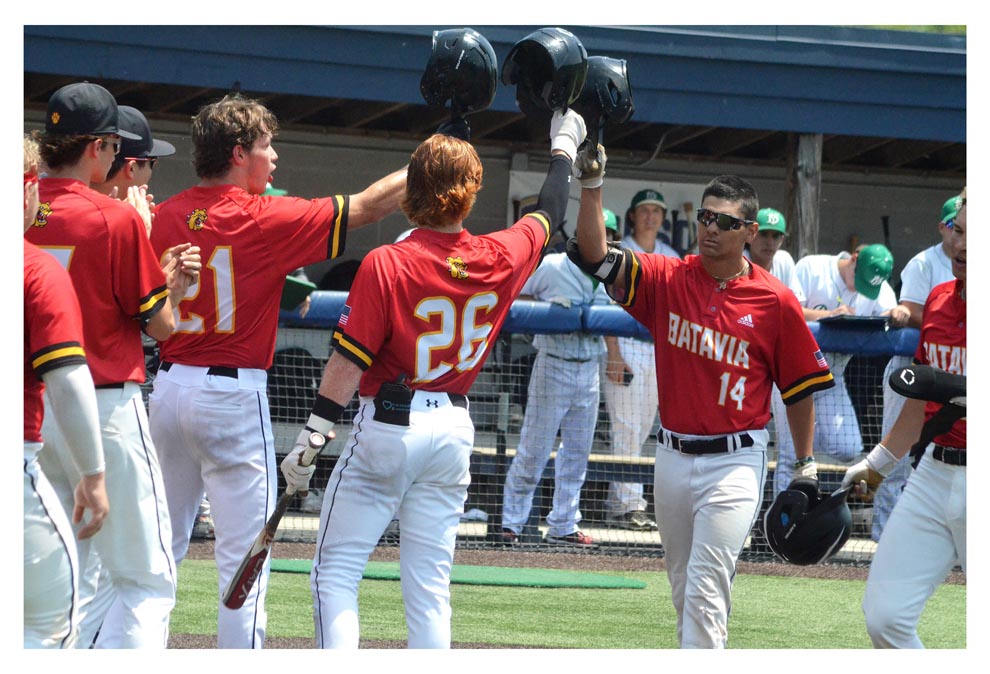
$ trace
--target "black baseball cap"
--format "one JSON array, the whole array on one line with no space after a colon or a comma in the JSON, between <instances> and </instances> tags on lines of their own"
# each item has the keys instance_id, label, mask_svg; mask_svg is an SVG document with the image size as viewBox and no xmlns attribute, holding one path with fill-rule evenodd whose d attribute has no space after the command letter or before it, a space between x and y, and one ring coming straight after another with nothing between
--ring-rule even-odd
<instances>
[{"instance_id":1,"label":"black baseball cap","mask_svg":"<svg viewBox=\"0 0 990 674\"><path fill-rule=\"evenodd\" d=\"M118 106L112 94L102 86L87 82L80 82L67 85L57 90L49 100L46 121L46 132L54 134L73 135L103 135L116 134L126 139L137 140L141 137L131 132L119 128Z\"/></svg>"},{"instance_id":2,"label":"black baseball cap","mask_svg":"<svg viewBox=\"0 0 990 674\"><path fill-rule=\"evenodd\" d=\"M140 136L137 140L126 138L121 142L120 156L130 159L146 159L174 155L176 150L173 145L165 141L154 139L147 118L138 110L130 106L121 105L118 109L120 128Z\"/></svg>"}]
</instances>

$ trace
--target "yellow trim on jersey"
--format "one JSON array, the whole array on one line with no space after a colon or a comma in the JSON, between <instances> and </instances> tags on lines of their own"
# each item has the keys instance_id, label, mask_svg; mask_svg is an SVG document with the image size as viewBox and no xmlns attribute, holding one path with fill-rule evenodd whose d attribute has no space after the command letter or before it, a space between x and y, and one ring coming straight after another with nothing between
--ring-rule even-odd
<instances>
[{"instance_id":1,"label":"yellow trim on jersey","mask_svg":"<svg viewBox=\"0 0 990 674\"><path fill-rule=\"evenodd\" d=\"M58 359L77 356L81 357L85 357L85 352L82 346L71 346L55 350L46 353L36 358L32 362L32 367L36 369L49 362Z\"/></svg>"},{"instance_id":2,"label":"yellow trim on jersey","mask_svg":"<svg viewBox=\"0 0 990 674\"><path fill-rule=\"evenodd\" d=\"M336 195L333 197L337 204L337 213L333 227L331 247L331 254L330 259L335 259L341 254L340 245L341 227L344 211L344 197L341 195Z\"/></svg>"},{"instance_id":3,"label":"yellow trim on jersey","mask_svg":"<svg viewBox=\"0 0 990 674\"><path fill-rule=\"evenodd\" d=\"M362 349L349 340L344 334L340 334L337 342L338 346L342 348L362 361L368 368L372 363L371 355L369 355Z\"/></svg>"},{"instance_id":4,"label":"yellow trim on jersey","mask_svg":"<svg viewBox=\"0 0 990 674\"><path fill-rule=\"evenodd\" d=\"M782 399L786 401L788 399L812 386L815 386L826 383L833 380L831 372L825 373L825 375L809 379L781 394Z\"/></svg>"},{"instance_id":5,"label":"yellow trim on jersey","mask_svg":"<svg viewBox=\"0 0 990 674\"><path fill-rule=\"evenodd\" d=\"M545 240L543 246L545 248L549 241L551 234L550 224L548 219L539 212L529 213L528 216L538 220L543 226L545 233Z\"/></svg>"},{"instance_id":6,"label":"yellow trim on jersey","mask_svg":"<svg viewBox=\"0 0 990 674\"><path fill-rule=\"evenodd\" d=\"M641 272L640 265L637 256L631 251L626 248L626 254L630 256L632 260L627 281L627 296L624 302L621 303L622 306L632 306L635 296L637 287L640 280Z\"/></svg>"},{"instance_id":7,"label":"yellow trim on jersey","mask_svg":"<svg viewBox=\"0 0 990 674\"><path fill-rule=\"evenodd\" d=\"M139 315L151 310L156 304L164 300L168 295L168 289L166 288L156 294L151 296L149 299L139 306Z\"/></svg>"}]
</instances>

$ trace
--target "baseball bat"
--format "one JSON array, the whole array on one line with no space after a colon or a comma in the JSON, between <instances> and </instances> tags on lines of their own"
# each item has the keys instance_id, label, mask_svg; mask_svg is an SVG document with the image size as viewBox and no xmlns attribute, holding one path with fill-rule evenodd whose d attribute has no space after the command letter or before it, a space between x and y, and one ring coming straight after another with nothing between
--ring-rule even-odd
<instances>
[{"instance_id":1,"label":"baseball bat","mask_svg":"<svg viewBox=\"0 0 990 674\"><path fill-rule=\"evenodd\" d=\"M241 562L237 570L228 583L222 596L222 602L228 609L237 609L242 606L261 571L272 547L278 526L296 492L290 484L278 501L273 513L255 539L252 545ZM322 434L314 432L310 434L307 447L300 458L300 465L309 467L325 446L326 439Z\"/></svg>"}]
</instances>

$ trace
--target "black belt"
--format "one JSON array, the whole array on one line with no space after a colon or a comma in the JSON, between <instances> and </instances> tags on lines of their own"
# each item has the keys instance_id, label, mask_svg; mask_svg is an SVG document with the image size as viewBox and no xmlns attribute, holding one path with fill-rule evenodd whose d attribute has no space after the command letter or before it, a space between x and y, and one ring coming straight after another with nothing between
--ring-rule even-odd
<instances>
[{"instance_id":1,"label":"black belt","mask_svg":"<svg viewBox=\"0 0 990 674\"><path fill-rule=\"evenodd\" d=\"M730 436L710 439L682 439L669 434L671 447L684 454L695 455L727 453L735 450L735 444ZM739 436L741 447L750 447L754 445L754 439L747 433L741 433Z\"/></svg>"},{"instance_id":2,"label":"black belt","mask_svg":"<svg viewBox=\"0 0 990 674\"><path fill-rule=\"evenodd\" d=\"M115 383L107 384L95 385L95 389L123 389L126 382L122 382L120 383Z\"/></svg>"},{"instance_id":3,"label":"black belt","mask_svg":"<svg viewBox=\"0 0 990 674\"><path fill-rule=\"evenodd\" d=\"M237 379L238 377L238 369L224 366L209 366L206 374L216 376L222 376ZM173 364L167 361L162 361L159 369L168 372Z\"/></svg>"},{"instance_id":4,"label":"black belt","mask_svg":"<svg viewBox=\"0 0 990 674\"><path fill-rule=\"evenodd\" d=\"M584 363L591 362L592 359L569 358L558 356L548 353L544 354L550 358L572 363Z\"/></svg>"},{"instance_id":5,"label":"black belt","mask_svg":"<svg viewBox=\"0 0 990 674\"><path fill-rule=\"evenodd\" d=\"M949 465L960 466L966 467L966 449L946 447L939 445L935 445L933 453L933 458Z\"/></svg>"}]
</instances>

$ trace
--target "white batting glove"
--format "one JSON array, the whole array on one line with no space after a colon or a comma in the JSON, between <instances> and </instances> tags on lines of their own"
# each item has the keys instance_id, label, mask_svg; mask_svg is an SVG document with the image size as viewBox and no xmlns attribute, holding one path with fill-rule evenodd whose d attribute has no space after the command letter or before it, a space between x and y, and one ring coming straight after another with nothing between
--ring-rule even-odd
<instances>
[{"instance_id":1,"label":"white batting glove","mask_svg":"<svg viewBox=\"0 0 990 674\"><path fill-rule=\"evenodd\" d=\"M875 491L884 478L890 473L899 460L882 444L878 443L867 455L863 460L847 468L841 484L841 489L851 485L856 485L856 491L864 495L869 491Z\"/></svg>"},{"instance_id":2,"label":"white batting glove","mask_svg":"<svg viewBox=\"0 0 990 674\"><path fill-rule=\"evenodd\" d=\"M794 469L793 478L808 478L818 480L817 468L817 464L813 457L811 457L811 461L801 461L795 462Z\"/></svg>"},{"instance_id":3,"label":"white batting glove","mask_svg":"<svg viewBox=\"0 0 990 674\"><path fill-rule=\"evenodd\" d=\"M300 465L301 458L308 445L308 438L311 431L305 428L298 437L292 451L282 460L280 467L287 484L287 491L296 492L303 496L307 495L309 482L316 468L315 464L304 466Z\"/></svg>"},{"instance_id":4,"label":"white batting glove","mask_svg":"<svg viewBox=\"0 0 990 674\"><path fill-rule=\"evenodd\" d=\"M568 309L572 308L572 301L568 297L562 296L556 296L550 298L547 300L549 303L558 305Z\"/></svg>"},{"instance_id":5,"label":"white batting glove","mask_svg":"<svg viewBox=\"0 0 990 674\"><path fill-rule=\"evenodd\" d=\"M582 187L589 189L602 187L607 157L604 147L599 143L595 148L586 140L579 147L573 169L574 176L579 180Z\"/></svg>"},{"instance_id":6,"label":"white batting glove","mask_svg":"<svg viewBox=\"0 0 990 674\"><path fill-rule=\"evenodd\" d=\"M584 140L586 136L586 126L583 118L571 108L562 114L560 110L555 110L551 119L550 131L551 145L551 150L562 150L573 162L577 155L577 148Z\"/></svg>"}]
</instances>

